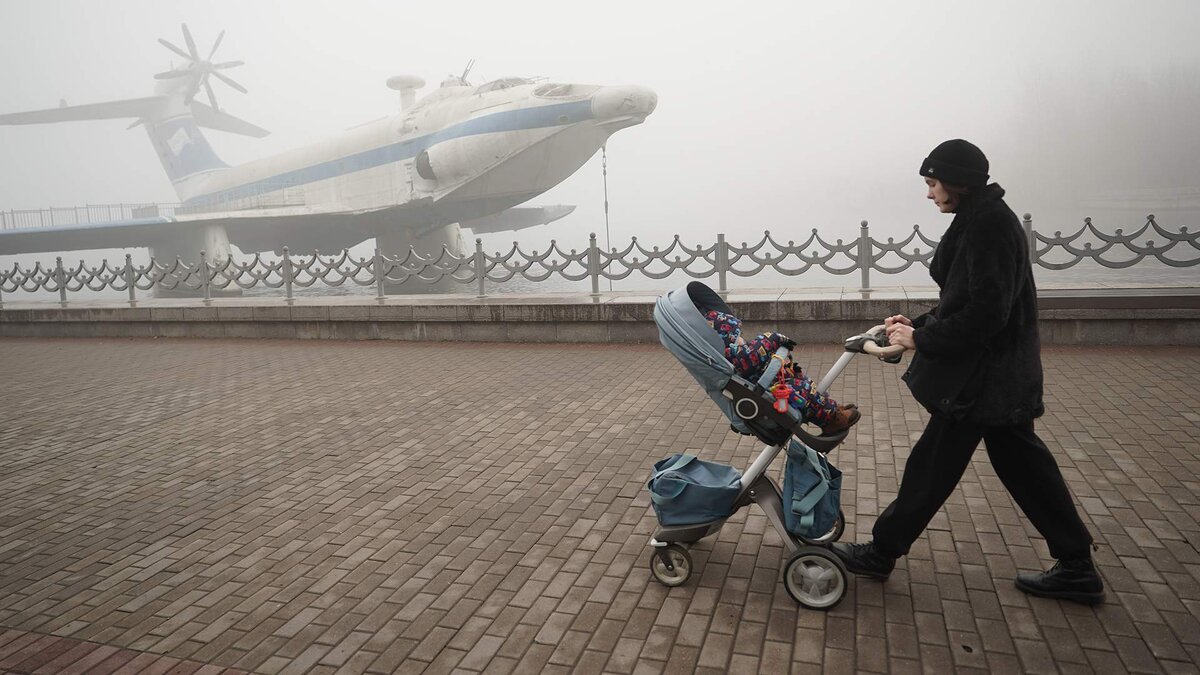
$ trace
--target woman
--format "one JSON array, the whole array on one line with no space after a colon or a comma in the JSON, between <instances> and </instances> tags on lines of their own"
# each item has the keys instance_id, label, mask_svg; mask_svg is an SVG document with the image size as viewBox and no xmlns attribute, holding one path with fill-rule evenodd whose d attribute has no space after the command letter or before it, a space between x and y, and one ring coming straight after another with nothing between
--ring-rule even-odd
<instances>
[{"instance_id":1,"label":"woman","mask_svg":"<svg viewBox=\"0 0 1200 675\"><path fill-rule=\"evenodd\" d=\"M956 214L930 262L930 275L940 288L938 304L933 310L912 320L899 314L885 320L889 341L916 351L903 378L914 396L930 413L930 421L909 455L897 497L876 520L871 543L833 546L851 572L885 580L957 485L981 439L985 441L989 458L999 478L1044 538L1057 562L1049 572L1017 575L1016 587L1030 594L1092 604L1104 601L1103 584L1091 559L1092 539L1080 518L1054 458L1034 430L1034 419L1044 414L1035 286L1027 241L1016 214L1003 202L1004 189L988 182L989 162L977 146L957 138L938 145L922 163L920 171L928 187L928 196L942 213Z\"/></svg>"}]
</instances>

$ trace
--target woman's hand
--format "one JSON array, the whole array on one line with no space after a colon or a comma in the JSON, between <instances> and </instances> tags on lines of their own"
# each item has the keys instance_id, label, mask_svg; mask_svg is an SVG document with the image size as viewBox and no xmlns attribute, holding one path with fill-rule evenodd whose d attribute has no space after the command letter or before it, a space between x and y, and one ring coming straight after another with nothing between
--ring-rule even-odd
<instances>
[{"instance_id":1,"label":"woman's hand","mask_svg":"<svg viewBox=\"0 0 1200 675\"><path fill-rule=\"evenodd\" d=\"M914 330L910 323L905 317L899 316L905 322L895 321L888 325L886 330L889 344L894 345L900 345L910 350L916 350L913 334ZM891 322L893 318L889 318L887 321Z\"/></svg>"},{"instance_id":2,"label":"woman's hand","mask_svg":"<svg viewBox=\"0 0 1200 675\"><path fill-rule=\"evenodd\" d=\"M896 323L911 327L912 325L912 321L903 315L895 315L885 319L885 327L889 329Z\"/></svg>"}]
</instances>

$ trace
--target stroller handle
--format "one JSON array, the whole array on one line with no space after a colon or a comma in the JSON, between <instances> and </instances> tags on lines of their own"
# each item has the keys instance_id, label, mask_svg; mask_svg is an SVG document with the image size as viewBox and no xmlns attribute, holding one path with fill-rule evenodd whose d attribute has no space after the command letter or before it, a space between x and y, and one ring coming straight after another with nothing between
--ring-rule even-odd
<instances>
[{"instance_id":1,"label":"stroller handle","mask_svg":"<svg viewBox=\"0 0 1200 675\"><path fill-rule=\"evenodd\" d=\"M888 341L885 326L881 324L874 327L862 334L845 339L845 350L851 352L868 354L890 363L900 363L902 353L907 349L900 345L891 345Z\"/></svg>"},{"instance_id":2,"label":"stroller handle","mask_svg":"<svg viewBox=\"0 0 1200 675\"><path fill-rule=\"evenodd\" d=\"M877 325L864 333L844 339L844 346L845 351L817 385L817 390L821 392L827 392L829 388L856 354L869 354L891 364L901 363L903 352L907 349L900 345L889 345L884 325Z\"/></svg>"}]
</instances>

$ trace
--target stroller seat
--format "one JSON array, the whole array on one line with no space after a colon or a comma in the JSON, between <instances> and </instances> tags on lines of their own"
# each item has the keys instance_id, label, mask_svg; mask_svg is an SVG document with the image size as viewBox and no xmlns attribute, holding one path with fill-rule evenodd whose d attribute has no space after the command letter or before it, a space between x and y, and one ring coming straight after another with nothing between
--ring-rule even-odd
<instances>
[{"instance_id":1,"label":"stroller seat","mask_svg":"<svg viewBox=\"0 0 1200 675\"><path fill-rule=\"evenodd\" d=\"M767 385L773 381L779 369L780 359L772 359L772 363L758 382L751 382L735 374L722 390L722 394L732 402L733 413L738 420L731 419L731 429L745 435L752 435L769 445L781 445L793 436L806 445L823 454L827 454L843 442L847 436L850 429L845 429L833 434L812 435L804 427L804 422L800 413L795 407L789 406L787 412L780 412L774 407L775 399Z\"/></svg>"},{"instance_id":2,"label":"stroller seat","mask_svg":"<svg viewBox=\"0 0 1200 675\"><path fill-rule=\"evenodd\" d=\"M733 314L726 302L713 290L701 282L691 282L687 286L660 297L655 309L655 319L660 328L660 339L666 348L677 357L727 416L733 430L746 435L753 435L768 445L782 445L793 436L809 447L823 454L830 452L846 439L848 430L826 435L813 435L804 428L800 411L790 405L787 412L779 412L774 406L776 400L769 390L788 355L787 348L780 348L768 364L762 376L753 382L738 375L724 355L725 346L719 334L709 326L704 314L709 310Z\"/></svg>"}]
</instances>

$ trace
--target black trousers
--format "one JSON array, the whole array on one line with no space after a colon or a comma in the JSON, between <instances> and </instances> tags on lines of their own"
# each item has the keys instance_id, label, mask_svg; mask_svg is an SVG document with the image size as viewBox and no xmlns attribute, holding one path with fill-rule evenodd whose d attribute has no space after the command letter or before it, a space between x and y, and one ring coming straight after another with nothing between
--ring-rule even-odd
<instances>
[{"instance_id":1,"label":"black trousers","mask_svg":"<svg viewBox=\"0 0 1200 675\"><path fill-rule=\"evenodd\" d=\"M989 458L998 476L1021 509L1048 543L1050 553L1056 560L1089 557L1092 540L1073 503L1070 492L1050 451L1034 431L1033 422L1016 426L986 427L957 422L943 415L934 414L912 450L905 467L897 497L878 518L873 530L874 543L879 552L897 557L907 554L911 546L946 500L960 480L981 440L986 442Z\"/></svg>"}]
</instances>

